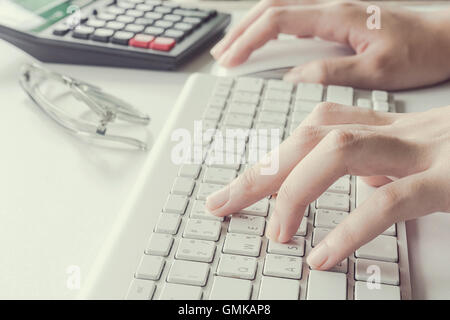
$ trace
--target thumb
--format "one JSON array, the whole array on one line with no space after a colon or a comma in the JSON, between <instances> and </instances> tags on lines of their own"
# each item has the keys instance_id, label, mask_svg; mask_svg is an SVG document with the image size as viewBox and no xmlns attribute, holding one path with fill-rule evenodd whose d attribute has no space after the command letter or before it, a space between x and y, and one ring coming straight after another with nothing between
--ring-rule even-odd
<instances>
[{"instance_id":1,"label":"thumb","mask_svg":"<svg viewBox=\"0 0 450 320\"><path fill-rule=\"evenodd\" d=\"M354 56L339 57L313 61L296 67L285 74L284 79L286 81L296 83L301 82L329 84L351 86L359 87L364 86L368 86L367 81L369 80L368 73L366 69L366 64L363 63L362 55L352 55Z\"/></svg>"}]
</instances>

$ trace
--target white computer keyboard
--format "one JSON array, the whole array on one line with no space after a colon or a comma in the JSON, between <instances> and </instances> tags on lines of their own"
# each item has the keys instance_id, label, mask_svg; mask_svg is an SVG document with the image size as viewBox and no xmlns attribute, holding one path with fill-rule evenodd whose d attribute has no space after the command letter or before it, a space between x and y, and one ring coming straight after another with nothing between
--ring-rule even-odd
<instances>
[{"instance_id":1,"label":"white computer keyboard","mask_svg":"<svg viewBox=\"0 0 450 320\"><path fill-rule=\"evenodd\" d=\"M133 299L409 299L411 295L405 224L397 223L328 272L311 270L304 259L320 240L374 190L352 175L342 177L309 207L295 236L289 244L270 242L264 235L266 225L274 207L274 199L266 198L230 217L218 218L204 211L206 197L232 180L246 168L245 164L215 163L210 157L214 139L206 139L202 143L206 149L199 163L174 165L169 155L175 143L170 138L174 129L187 128L192 132L194 120L202 120L203 129L244 128L276 128L282 130L282 139L286 139L320 100L386 111L395 111L395 100L386 92L356 90L346 87L301 84L297 86L277 80L265 80L253 78L225 78L196 74L189 79L160 142L155 148L124 212L124 221L117 226L118 233L105 261L97 286L115 292L114 297ZM107 281L114 276L118 283L116 287ZM247 140L246 149L237 151L245 156L249 149ZM379 278L379 286L370 283Z\"/></svg>"}]
</instances>

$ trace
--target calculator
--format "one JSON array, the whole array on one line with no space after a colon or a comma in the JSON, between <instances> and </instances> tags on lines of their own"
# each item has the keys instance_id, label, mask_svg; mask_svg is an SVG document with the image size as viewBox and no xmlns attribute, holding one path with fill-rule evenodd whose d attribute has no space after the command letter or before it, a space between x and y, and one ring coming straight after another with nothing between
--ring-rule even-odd
<instances>
[{"instance_id":1,"label":"calculator","mask_svg":"<svg viewBox=\"0 0 450 320\"><path fill-rule=\"evenodd\" d=\"M206 48L220 37L230 21L230 15L212 10L186 6L181 3L164 0L75 0L71 1L57 0L5 0L0 3L0 37L18 47L43 62L122 67L167 70L175 69Z\"/></svg>"}]
</instances>

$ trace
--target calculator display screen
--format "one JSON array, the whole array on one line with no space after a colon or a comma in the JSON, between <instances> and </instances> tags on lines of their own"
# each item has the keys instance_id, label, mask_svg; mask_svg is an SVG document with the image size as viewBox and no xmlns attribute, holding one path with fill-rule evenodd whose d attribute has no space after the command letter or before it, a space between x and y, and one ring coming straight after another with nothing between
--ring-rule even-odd
<instances>
[{"instance_id":1,"label":"calculator display screen","mask_svg":"<svg viewBox=\"0 0 450 320\"><path fill-rule=\"evenodd\" d=\"M66 0L0 0L0 24L24 31L33 32L38 32L43 30L69 15L77 14L81 8L91 3L96 0L74 0L70 1Z\"/></svg>"}]
</instances>

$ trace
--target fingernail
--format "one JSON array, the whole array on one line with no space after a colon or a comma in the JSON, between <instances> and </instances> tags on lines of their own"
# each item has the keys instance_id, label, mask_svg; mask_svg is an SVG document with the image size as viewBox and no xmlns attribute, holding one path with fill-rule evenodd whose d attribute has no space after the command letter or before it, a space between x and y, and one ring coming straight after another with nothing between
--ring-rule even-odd
<instances>
[{"instance_id":1,"label":"fingernail","mask_svg":"<svg viewBox=\"0 0 450 320\"><path fill-rule=\"evenodd\" d=\"M307 262L313 269L317 269L324 265L328 259L329 252L328 251L328 246L323 242L321 242L320 244L313 249L307 258Z\"/></svg>"},{"instance_id":2,"label":"fingernail","mask_svg":"<svg viewBox=\"0 0 450 320\"><path fill-rule=\"evenodd\" d=\"M214 58L218 58L218 56L217 55L221 46L221 42L217 43L210 51L210 53Z\"/></svg>"},{"instance_id":3,"label":"fingernail","mask_svg":"<svg viewBox=\"0 0 450 320\"><path fill-rule=\"evenodd\" d=\"M227 66L229 64L231 56L229 51L226 52L219 58L218 63L222 66Z\"/></svg>"},{"instance_id":4,"label":"fingernail","mask_svg":"<svg viewBox=\"0 0 450 320\"><path fill-rule=\"evenodd\" d=\"M271 217L267 227L266 234L267 236L270 240L278 242L278 240L280 233L280 224L279 220L277 216L274 212Z\"/></svg>"},{"instance_id":5,"label":"fingernail","mask_svg":"<svg viewBox=\"0 0 450 320\"><path fill-rule=\"evenodd\" d=\"M228 201L229 197L229 188L225 187L207 197L205 207L211 214L215 214L215 212L219 209Z\"/></svg>"}]
</instances>

